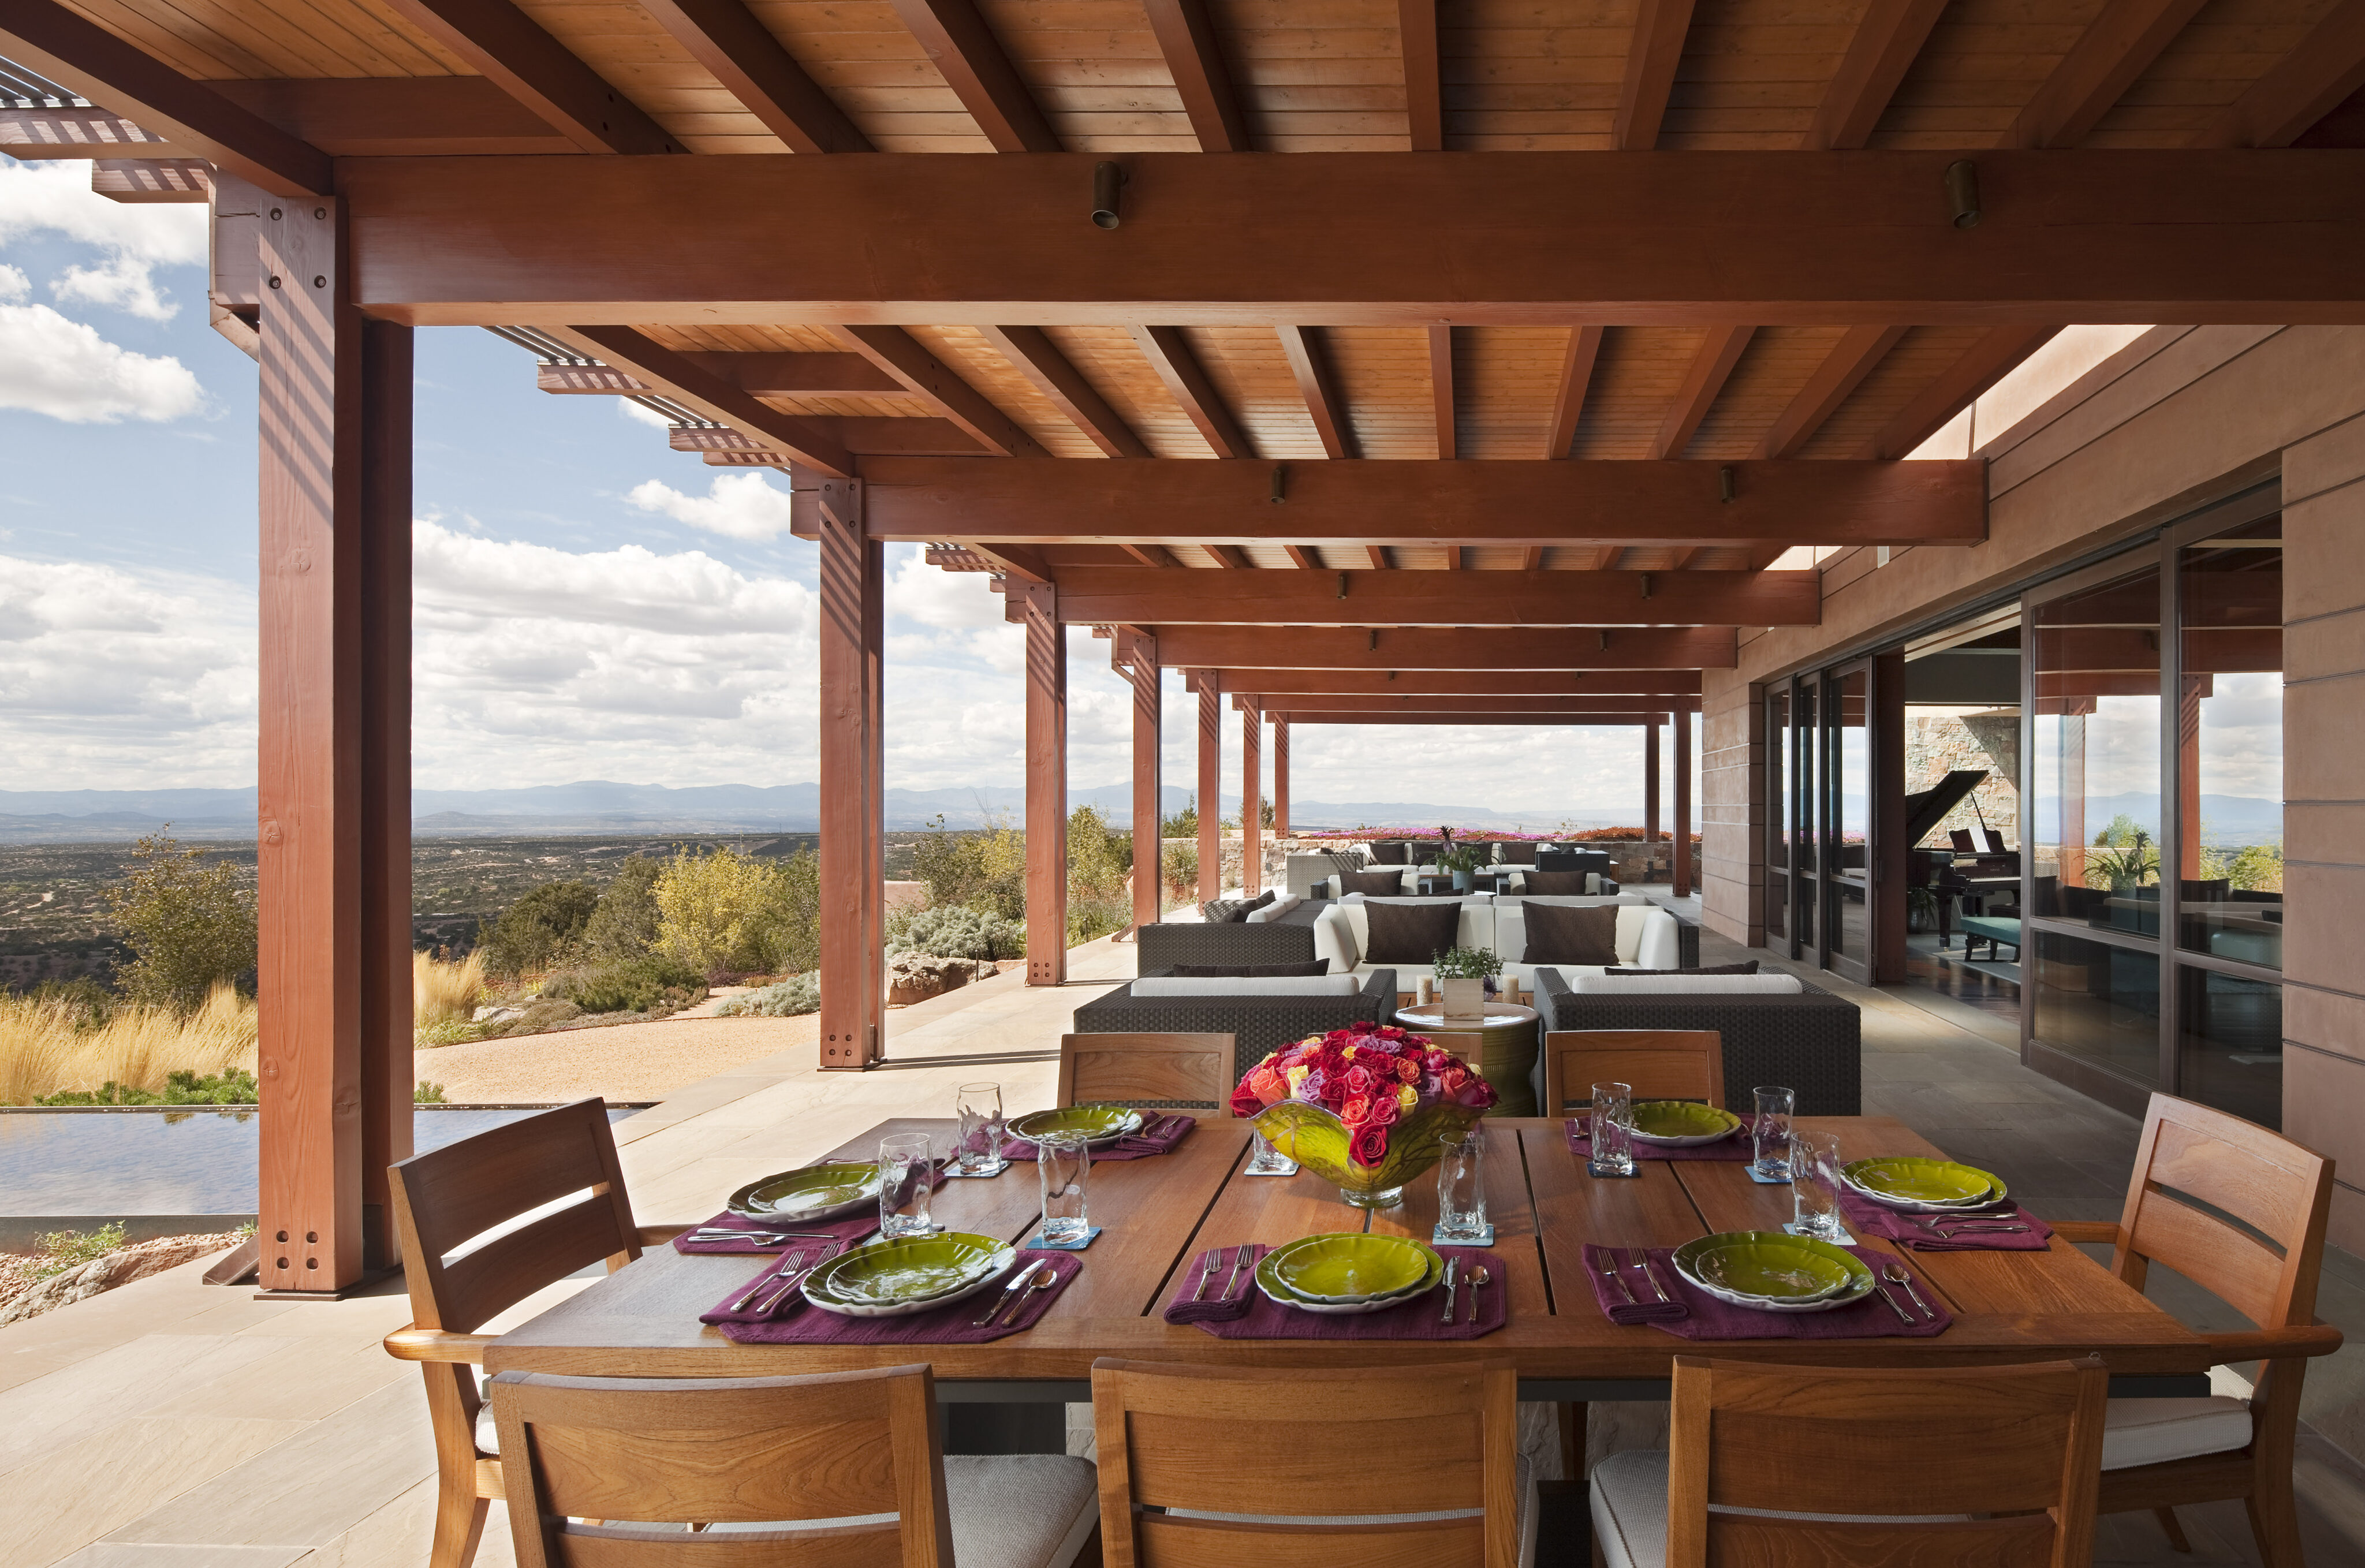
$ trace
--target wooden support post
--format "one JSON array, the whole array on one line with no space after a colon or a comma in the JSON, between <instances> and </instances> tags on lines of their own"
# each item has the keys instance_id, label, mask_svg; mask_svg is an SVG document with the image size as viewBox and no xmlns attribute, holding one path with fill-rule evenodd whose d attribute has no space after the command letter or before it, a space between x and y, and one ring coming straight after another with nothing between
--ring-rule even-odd
<instances>
[{"instance_id":1,"label":"wooden support post","mask_svg":"<svg viewBox=\"0 0 2365 1568\"><path fill-rule=\"evenodd\" d=\"M1158 922L1162 910L1162 789L1160 777L1162 707L1161 677L1154 637L1119 628L1113 638L1113 657L1126 672L1133 689L1132 823L1133 863L1133 917L1136 927Z\"/></svg>"},{"instance_id":2,"label":"wooden support post","mask_svg":"<svg viewBox=\"0 0 2365 1568\"><path fill-rule=\"evenodd\" d=\"M1673 745L1673 856L1671 878L1673 894L1678 898L1688 896L1692 890L1690 839L1692 835L1691 742L1692 714L1679 711L1671 716Z\"/></svg>"},{"instance_id":3,"label":"wooden support post","mask_svg":"<svg viewBox=\"0 0 2365 1568\"><path fill-rule=\"evenodd\" d=\"M1013 580L1005 589L1005 615L1024 623L1026 637L1026 857L1027 983L1032 987L1064 984L1067 941L1067 722L1066 632L1058 616L1056 586L1048 583L1020 584Z\"/></svg>"},{"instance_id":4,"label":"wooden support post","mask_svg":"<svg viewBox=\"0 0 2365 1568\"><path fill-rule=\"evenodd\" d=\"M883 616L881 546L867 535L862 483L800 471L797 477L814 486L820 544L820 740L821 1069L864 1070L882 1058L884 1013L881 679Z\"/></svg>"},{"instance_id":5,"label":"wooden support post","mask_svg":"<svg viewBox=\"0 0 2365 1568\"><path fill-rule=\"evenodd\" d=\"M1201 902L1218 899L1222 895L1221 865L1222 837L1220 808L1221 675L1217 670L1195 670L1193 678L1199 693L1197 768L1198 880Z\"/></svg>"},{"instance_id":6,"label":"wooden support post","mask_svg":"<svg viewBox=\"0 0 2365 1568\"><path fill-rule=\"evenodd\" d=\"M1243 848L1242 889L1245 895L1252 898L1261 890L1261 713L1252 705L1242 710L1242 751L1243 788L1242 832Z\"/></svg>"},{"instance_id":7,"label":"wooden support post","mask_svg":"<svg viewBox=\"0 0 2365 1568\"><path fill-rule=\"evenodd\" d=\"M1290 833L1289 722L1285 717L1276 717L1272 720L1274 830L1276 837L1287 837Z\"/></svg>"},{"instance_id":8,"label":"wooden support post","mask_svg":"<svg viewBox=\"0 0 2365 1568\"><path fill-rule=\"evenodd\" d=\"M411 670L413 332L408 325L369 320L362 332L361 756L361 1042L364 1263L367 1271L391 1270L401 1260L391 1222L387 1167L411 1155L414 1092L411 890Z\"/></svg>"},{"instance_id":9,"label":"wooden support post","mask_svg":"<svg viewBox=\"0 0 2365 1568\"><path fill-rule=\"evenodd\" d=\"M1659 836L1661 795L1659 717L1653 716L1645 722L1644 788L1645 801L1643 837L1645 864L1644 880L1652 879L1651 857Z\"/></svg>"}]
</instances>

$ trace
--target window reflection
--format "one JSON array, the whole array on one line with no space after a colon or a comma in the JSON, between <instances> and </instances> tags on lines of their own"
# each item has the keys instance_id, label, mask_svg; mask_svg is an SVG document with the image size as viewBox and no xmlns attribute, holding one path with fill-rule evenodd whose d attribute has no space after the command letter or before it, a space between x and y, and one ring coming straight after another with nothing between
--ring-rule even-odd
<instances>
[{"instance_id":1,"label":"window reflection","mask_svg":"<svg viewBox=\"0 0 2365 1568\"><path fill-rule=\"evenodd\" d=\"M2039 930L2033 935L2034 962L2028 967L2034 990L2034 1037L2055 1048L2146 1086L2159 1082L2159 958L2152 952Z\"/></svg>"},{"instance_id":2,"label":"window reflection","mask_svg":"<svg viewBox=\"0 0 2365 1568\"><path fill-rule=\"evenodd\" d=\"M2282 924L2282 551L2280 516L2261 520L2179 552L2182 675L2178 732L2180 765L2180 946L2229 959L2281 969Z\"/></svg>"},{"instance_id":3,"label":"window reflection","mask_svg":"<svg viewBox=\"0 0 2365 1568\"><path fill-rule=\"evenodd\" d=\"M2180 967L2178 984L2179 1037L2178 1094L2280 1130L2282 1102L2282 1000L2281 984L2192 967Z\"/></svg>"},{"instance_id":4,"label":"window reflection","mask_svg":"<svg viewBox=\"0 0 2365 1568\"><path fill-rule=\"evenodd\" d=\"M2159 571L2157 566L2037 605L2030 630L2034 692L2032 820L2029 825L2034 913L2131 934L2158 935L2159 925L2160 714Z\"/></svg>"},{"instance_id":5,"label":"window reflection","mask_svg":"<svg viewBox=\"0 0 2365 1568\"><path fill-rule=\"evenodd\" d=\"M1792 805L1789 790L1789 703L1788 691L1777 691L1769 697L1765 745L1770 840L1765 897L1765 924L1768 939L1785 937L1788 925L1787 915L1789 898L1789 825Z\"/></svg>"}]
</instances>

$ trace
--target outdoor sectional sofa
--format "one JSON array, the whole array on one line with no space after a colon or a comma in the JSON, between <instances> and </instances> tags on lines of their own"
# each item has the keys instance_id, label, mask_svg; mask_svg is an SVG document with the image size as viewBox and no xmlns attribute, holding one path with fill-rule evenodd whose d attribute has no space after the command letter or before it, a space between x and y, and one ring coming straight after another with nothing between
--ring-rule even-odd
<instances>
[{"instance_id":1,"label":"outdoor sectional sofa","mask_svg":"<svg viewBox=\"0 0 2365 1568\"><path fill-rule=\"evenodd\" d=\"M1524 908L1529 902L1581 906L1609 905L1620 908L1617 950L1620 963L1657 969L1690 969L1698 966L1698 927L1639 894L1603 897L1472 894L1461 897L1454 946L1491 950L1503 960L1506 976L1527 971ZM1373 902L1437 904L1445 900L1350 894L1321 907L1314 924L1312 957L1328 960L1331 972L1369 972L1375 965L1365 957L1368 929L1364 910ZM1434 971L1429 963L1384 960L1407 985Z\"/></svg>"},{"instance_id":2,"label":"outdoor sectional sofa","mask_svg":"<svg viewBox=\"0 0 2365 1568\"><path fill-rule=\"evenodd\" d=\"M1608 976L1543 967L1535 970L1535 1001L1545 1032L1590 1030L1714 1030L1721 1036L1727 1109L1747 1112L1756 1085L1777 1084L1796 1090L1798 1114L1857 1116L1861 1113L1860 1013L1855 1003L1776 970L1754 975ZM1541 1054L1534 1073L1538 1103L1543 1103Z\"/></svg>"},{"instance_id":3,"label":"outdoor sectional sofa","mask_svg":"<svg viewBox=\"0 0 2365 1568\"><path fill-rule=\"evenodd\" d=\"M1136 928L1138 974L1179 965L1259 965L1310 962L1316 958L1314 926L1326 903L1315 901L1292 902L1285 909L1279 903L1252 913L1244 923L1160 922Z\"/></svg>"},{"instance_id":4,"label":"outdoor sectional sofa","mask_svg":"<svg viewBox=\"0 0 2365 1568\"><path fill-rule=\"evenodd\" d=\"M1396 972L1384 968L1350 979L1335 976L1310 980L1178 979L1160 967L1076 1009L1072 1031L1081 1034L1153 1033L1226 1033L1235 1036L1234 1081L1279 1047L1364 1020L1382 1025L1392 1019L1397 993Z\"/></svg>"},{"instance_id":5,"label":"outdoor sectional sofa","mask_svg":"<svg viewBox=\"0 0 2365 1568\"><path fill-rule=\"evenodd\" d=\"M1418 877L1445 875L1434 859L1439 843L1382 841L1349 844L1334 851L1294 852L1287 857L1285 876L1290 892L1306 898L1337 898L1344 889L1339 874L1356 871L1396 871L1404 892L1417 895ZM1601 884L1587 890L1601 895L1615 895L1620 890L1611 873L1615 862L1606 851L1541 843L1492 840L1493 859L1481 871L1517 878L1526 870L1582 870L1602 878ZM1516 880L1496 890L1520 891ZM1380 858L1382 850L1390 851L1394 858Z\"/></svg>"}]
</instances>

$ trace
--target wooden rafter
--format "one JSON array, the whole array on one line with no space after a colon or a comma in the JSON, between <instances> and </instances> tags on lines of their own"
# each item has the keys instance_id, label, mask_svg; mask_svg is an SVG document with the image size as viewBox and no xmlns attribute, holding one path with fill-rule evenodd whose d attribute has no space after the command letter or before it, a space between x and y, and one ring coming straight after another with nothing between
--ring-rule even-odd
<instances>
[{"instance_id":1,"label":"wooden rafter","mask_svg":"<svg viewBox=\"0 0 2365 1568\"><path fill-rule=\"evenodd\" d=\"M1777 420L1753 455L1762 459L1781 459L1794 454L1823 425L1909 330L1901 326L1852 328L1845 333Z\"/></svg>"},{"instance_id":2,"label":"wooden rafter","mask_svg":"<svg viewBox=\"0 0 2365 1568\"><path fill-rule=\"evenodd\" d=\"M1316 330L1287 325L1275 329L1325 454L1334 460L1359 456L1357 442L1337 388L1326 349Z\"/></svg>"},{"instance_id":3,"label":"wooden rafter","mask_svg":"<svg viewBox=\"0 0 2365 1568\"><path fill-rule=\"evenodd\" d=\"M644 111L509 0L388 0L394 10L440 40L480 73L556 128L584 151L625 154L678 153L686 151Z\"/></svg>"},{"instance_id":4,"label":"wooden rafter","mask_svg":"<svg viewBox=\"0 0 2365 1568\"><path fill-rule=\"evenodd\" d=\"M837 326L831 330L847 348L863 355L999 456L1037 457L1049 455L1032 436L899 326Z\"/></svg>"},{"instance_id":5,"label":"wooden rafter","mask_svg":"<svg viewBox=\"0 0 2365 1568\"><path fill-rule=\"evenodd\" d=\"M1463 546L1449 544L1443 547L1444 568L1450 571L1461 571L1463 566Z\"/></svg>"},{"instance_id":6,"label":"wooden rafter","mask_svg":"<svg viewBox=\"0 0 2365 1568\"><path fill-rule=\"evenodd\" d=\"M992 567L1006 578L1024 583L1046 583L1051 580L1052 570L1037 552L1028 547L1005 544L972 544L967 547L992 564Z\"/></svg>"},{"instance_id":7,"label":"wooden rafter","mask_svg":"<svg viewBox=\"0 0 2365 1568\"><path fill-rule=\"evenodd\" d=\"M1642 725L1652 722L1647 714L1575 712L1542 713L1486 711L1463 705L1459 700L1433 711L1379 713L1336 711L1316 708L1270 711L1269 717L1296 724L1389 724L1552 727Z\"/></svg>"},{"instance_id":8,"label":"wooden rafter","mask_svg":"<svg viewBox=\"0 0 2365 1568\"><path fill-rule=\"evenodd\" d=\"M681 358L718 375L757 397L787 398L850 394L904 394L904 385L864 356L851 353L689 351ZM562 364L537 364L537 389L565 395L629 395L651 390L644 383L611 366Z\"/></svg>"},{"instance_id":9,"label":"wooden rafter","mask_svg":"<svg viewBox=\"0 0 2365 1568\"><path fill-rule=\"evenodd\" d=\"M994 326L980 329L985 337L1107 457L1148 458L1151 451L1040 328L1029 326Z\"/></svg>"},{"instance_id":10,"label":"wooden rafter","mask_svg":"<svg viewBox=\"0 0 2365 1568\"><path fill-rule=\"evenodd\" d=\"M1436 456L1442 461L1458 456L1452 329L1449 325L1431 323L1426 330L1432 409L1436 433Z\"/></svg>"},{"instance_id":11,"label":"wooden rafter","mask_svg":"<svg viewBox=\"0 0 2365 1568\"><path fill-rule=\"evenodd\" d=\"M1323 565L1317 553L1308 547L1294 544L1283 546L1295 566L1302 569L1321 569Z\"/></svg>"},{"instance_id":12,"label":"wooden rafter","mask_svg":"<svg viewBox=\"0 0 2365 1568\"><path fill-rule=\"evenodd\" d=\"M988 454L970 434L947 419L890 418L801 415L793 417L817 439L829 439L857 456L923 455L976 457ZM777 438L758 431L676 426L668 435L669 445L676 451L773 451Z\"/></svg>"},{"instance_id":13,"label":"wooden rafter","mask_svg":"<svg viewBox=\"0 0 2365 1568\"><path fill-rule=\"evenodd\" d=\"M1877 459L1897 459L1904 457L2057 333L2057 327L2005 326L1990 329L1880 430L1866 454Z\"/></svg>"},{"instance_id":14,"label":"wooden rafter","mask_svg":"<svg viewBox=\"0 0 2365 1568\"><path fill-rule=\"evenodd\" d=\"M1554 406L1543 456L1551 460L1569 457L1604 336L1604 329L1598 326L1580 326L1571 330L1555 393Z\"/></svg>"},{"instance_id":15,"label":"wooden rafter","mask_svg":"<svg viewBox=\"0 0 2365 1568\"><path fill-rule=\"evenodd\" d=\"M1283 666L1306 669L1472 671L1664 670L1685 671L1736 667L1738 638L1733 627L1652 627L1387 628L1303 626L1277 638L1266 625L1173 624L1145 627L1159 637L1161 657L1170 666Z\"/></svg>"},{"instance_id":16,"label":"wooden rafter","mask_svg":"<svg viewBox=\"0 0 2365 1568\"><path fill-rule=\"evenodd\" d=\"M2194 147L2284 148L2365 84L2365 0L2345 0L2318 23L2295 50L2259 77L2191 140Z\"/></svg>"},{"instance_id":17,"label":"wooden rafter","mask_svg":"<svg viewBox=\"0 0 2365 1568\"><path fill-rule=\"evenodd\" d=\"M1810 150L1863 148L1947 5L1949 0L1873 0L1851 38L1849 48L1819 105L1800 146Z\"/></svg>"},{"instance_id":18,"label":"wooden rafter","mask_svg":"<svg viewBox=\"0 0 2365 1568\"><path fill-rule=\"evenodd\" d=\"M1694 10L1694 0L1639 0L1633 34L1625 61L1619 101L1612 123L1611 146L1619 150L1649 150L1657 143Z\"/></svg>"},{"instance_id":19,"label":"wooden rafter","mask_svg":"<svg viewBox=\"0 0 2365 1568\"><path fill-rule=\"evenodd\" d=\"M1726 325L1709 328L1652 444L1651 454L1655 459L1679 458L1711 408L1753 337L1756 328L1743 325Z\"/></svg>"},{"instance_id":20,"label":"wooden rafter","mask_svg":"<svg viewBox=\"0 0 2365 1568\"><path fill-rule=\"evenodd\" d=\"M592 325L548 329L552 336L663 388L667 396L709 419L762 437L797 462L834 476L849 477L855 473L853 457L844 445L806 419L775 410L747 393L630 327Z\"/></svg>"},{"instance_id":21,"label":"wooden rafter","mask_svg":"<svg viewBox=\"0 0 2365 1568\"><path fill-rule=\"evenodd\" d=\"M2001 140L2002 146L2018 148L2075 147L2183 28L2207 0L2110 0L2016 117Z\"/></svg>"},{"instance_id":22,"label":"wooden rafter","mask_svg":"<svg viewBox=\"0 0 2365 1568\"><path fill-rule=\"evenodd\" d=\"M1171 573L1133 566L1060 566L1057 568L1061 618L1086 624L1106 622L1221 622L1293 626L1564 626L1575 622L1644 626L1812 625L1820 619L1820 576L1812 571L1730 571L1464 574L1447 571L1239 571L1227 575L1221 593L1210 593Z\"/></svg>"},{"instance_id":23,"label":"wooden rafter","mask_svg":"<svg viewBox=\"0 0 2365 1568\"><path fill-rule=\"evenodd\" d=\"M0 15L0 50L25 67L68 84L174 144L273 194L286 196L328 194L335 185L331 160L326 154L52 0L13 0Z\"/></svg>"},{"instance_id":24,"label":"wooden rafter","mask_svg":"<svg viewBox=\"0 0 2365 1568\"><path fill-rule=\"evenodd\" d=\"M1530 545L1523 551L1521 570L1533 571L1541 569L1542 563L1543 547L1540 545Z\"/></svg>"},{"instance_id":25,"label":"wooden rafter","mask_svg":"<svg viewBox=\"0 0 2365 1568\"><path fill-rule=\"evenodd\" d=\"M1393 569L1385 547L1375 544L1365 546L1372 569L1385 570Z\"/></svg>"},{"instance_id":26,"label":"wooden rafter","mask_svg":"<svg viewBox=\"0 0 2365 1568\"><path fill-rule=\"evenodd\" d=\"M91 167L91 188L95 194L126 204L204 203L210 199L212 189L211 164L202 159L97 159Z\"/></svg>"},{"instance_id":27,"label":"wooden rafter","mask_svg":"<svg viewBox=\"0 0 2365 1568\"><path fill-rule=\"evenodd\" d=\"M871 151L872 144L741 0L641 0L642 6L748 111L794 151L808 153Z\"/></svg>"},{"instance_id":28,"label":"wooden rafter","mask_svg":"<svg viewBox=\"0 0 2365 1568\"><path fill-rule=\"evenodd\" d=\"M1135 326L1128 329L1135 342L1174 399L1217 458L1250 458L1256 453L1222 400L1180 327Z\"/></svg>"},{"instance_id":29,"label":"wooden rafter","mask_svg":"<svg viewBox=\"0 0 2365 1568\"><path fill-rule=\"evenodd\" d=\"M1418 152L1441 151L1444 147L1437 0L1397 0L1410 151Z\"/></svg>"},{"instance_id":30,"label":"wooden rafter","mask_svg":"<svg viewBox=\"0 0 2365 1568\"><path fill-rule=\"evenodd\" d=\"M913 34L991 143L998 151L1057 152L1062 145L997 38L970 0L891 0L896 14Z\"/></svg>"},{"instance_id":31,"label":"wooden rafter","mask_svg":"<svg viewBox=\"0 0 2365 1568\"><path fill-rule=\"evenodd\" d=\"M1252 142L1234 84L1204 0L1143 0L1150 27L1203 152L1250 151Z\"/></svg>"},{"instance_id":32,"label":"wooden rafter","mask_svg":"<svg viewBox=\"0 0 2365 1568\"><path fill-rule=\"evenodd\" d=\"M1227 544L1206 544L1201 546L1218 566L1229 570L1254 570L1255 564L1239 546Z\"/></svg>"},{"instance_id":33,"label":"wooden rafter","mask_svg":"<svg viewBox=\"0 0 2365 1568\"><path fill-rule=\"evenodd\" d=\"M1471 694L1565 696L1698 696L1702 683L1698 671L1362 670L1302 669L1260 666L1227 669L1222 673L1226 689L1266 694L1269 698L1317 694L1433 697Z\"/></svg>"},{"instance_id":34,"label":"wooden rafter","mask_svg":"<svg viewBox=\"0 0 2365 1568\"><path fill-rule=\"evenodd\" d=\"M118 157L163 158L202 156L190 147L169 140L107 109L44 107L18 108L0 106L0 146L9 157L24 162Z\"/></svg>"},{"instance_id":35,"label":"wooden rafter","mask_svg":"<svg viewBox=\"0 0 2365 1568\"><path fill-rule=\"evenodd\" d=\"M1156 544L1125 544L1119 546L1124 552L1143 566L1164 569L1179 567L1181 564L1165 547Z\"/></svg>"},{"instance_id":36,"label":"wooden rafter","mask_svg":"<svg viewBox=\"0 0 2365 1568\"><path fill-rule=\"evenodd\" d=\"M1642 715L1699 711L1698 695L1530 695L1496 693L1482 689L1447 696L1343 694L1328 692L1280 694L1251 688L1249 700L1268 711L1316 710L1339 714L1423 714L1446 711L1546 714L1586 713ZM1234 677L1226 673L1226 690L1231 690Z\"/></svg>"}]
</instances>

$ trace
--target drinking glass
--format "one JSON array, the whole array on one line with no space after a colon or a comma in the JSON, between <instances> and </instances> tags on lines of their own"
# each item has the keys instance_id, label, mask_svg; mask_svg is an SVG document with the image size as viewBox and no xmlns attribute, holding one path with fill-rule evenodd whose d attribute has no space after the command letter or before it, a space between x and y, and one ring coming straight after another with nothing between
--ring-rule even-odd
<instances>
[{"instance_id":1,"label":"drinking glass","mask_svg":"<svg viewBox=\"0 0 2365 1568\"><path fill-rule=\"evenodd\" d=\"M1777 1086L1762 1086L1755 1088L1753 1136L1753 1167L1757 1175L1774 1181L1787 1181L1790 1175L1790 1147L1796 1095L1792 1089Z\"/></svg>"},{"instance_id":2,"label":"drinking glass","mask_svg":"<svg viewBox=\"0 0 2365 1568\"><path fill-rule=\"evenodd\" d=\"M1846 1235L1840 1204L1839 1140L1833 1135L1800 1132L1793 1134L1789 1160L1794 1194L1794 1227L1797 1233L1829 1241L1842 1241Z\"/></svg>"},{"instance_id":3,"label":"drinking glass","mask_svg":"<svg viewBox=\"0 0 2365 1568\"><path fill-rule=\"evenodd\" d=\"M1589 1168L1594 1174L1623 1176L1634 1174L1635 1163L1631 1139L1632 1088L1623 1082L1597 1082L1592 1085L1590 1126L1591 1150Z\"/></svg>"},{"instance_id":4,"label":"drinking glass","mask_svg":"<svg viewBox=\"0 0 2365 1568\"><path fill-rule=\"evenodd\" d=\"M981 1174L999 1169L1005 1121L999 1083L978 1082L960 1085L957 1091L957 1110L960 1136L957 1149L958 1169L965 1174Z\"/></svg>"},{"instance_id":5,"label":"drinking glass","mask_svg":"<svg viewBox=\"0 0 2365 1568\"><path fill-rule=\"evenodd\" d=\"M1287 1176L1295 1174L1299 1168L1296 1161L1280 1153L1260 1130L1256 1130L1252 1124L1250 1158L1245 1169L1247 1174L1260 1176Z\"/></svg>"},{"instance_id":6,"label":"drinking glass","mask_svg":"<svg viewBox=\"0 0 2365 1568\"><path fill-rule=\"evenodd\" d=\"M1489 1228L1483 1179L1483 1138L1474 1132L1458 1141L1444 1140L1438 1170L1439 1216L1432 1240L1438 1244L1481 1245L1488 1238Z\"/></svg>"},{"instance_id":7,"label":"drinking glass","mask_svg":"<svg viewBox=\"0 0 2365 1568\"><path fill-rule=\"evenodd\" d=\"M1047 1134L1037 1141L1042 1211L1041 1241L1055 1245L1079 1245L1088 1238L1087 1191L1091 1157L1086 1140L1079 1134Z\"/></svg>"},{"instance_id":8,"label":"drinking glass","mask_svg":"<svg viewBox=\"0 0 2365 1568\"><path fill-rule=\"evenodd\" d=\"M879 1147L878 1166L880 1179L879 1231L881 1238L932 1233L931 1203L934 1182L929 1137L924 1133L882 1137Z\"/></svg>"}]
</instances>

